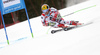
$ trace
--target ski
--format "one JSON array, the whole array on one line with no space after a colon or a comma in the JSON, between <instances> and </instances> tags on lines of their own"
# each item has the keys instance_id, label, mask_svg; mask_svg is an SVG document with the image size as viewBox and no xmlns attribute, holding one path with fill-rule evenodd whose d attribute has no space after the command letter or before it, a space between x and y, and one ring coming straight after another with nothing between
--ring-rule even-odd
<instances>
[{"instance_id":1,"label":"ski","mask_svg":"<svg viewBox=\"0 0 100 55\"><path fill-rule=\"evenodd\" d=\"M88 22L88 23L80 25L70 27L58 29L59 30L51 30L52 35L53 34L61 31L67 31L73 29L80 27L86 26L93 23L94 22Z\"/></svg>"}]
</instances>

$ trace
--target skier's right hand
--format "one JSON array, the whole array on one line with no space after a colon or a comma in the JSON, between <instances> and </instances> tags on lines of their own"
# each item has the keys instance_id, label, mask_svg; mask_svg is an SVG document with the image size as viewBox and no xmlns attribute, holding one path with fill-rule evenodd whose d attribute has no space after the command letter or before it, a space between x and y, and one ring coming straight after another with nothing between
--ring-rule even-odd
<instances>
[{"instance_id":1,"label":"skier's right hand","mask_svg":"<svg viewBox=\"0 0 100 55\"><path fill-rule=\"evenodd\" d=\"M53 22L51 22L47 24L50 26L54 26L56 24Z\"/></svg>"}]
</instances>

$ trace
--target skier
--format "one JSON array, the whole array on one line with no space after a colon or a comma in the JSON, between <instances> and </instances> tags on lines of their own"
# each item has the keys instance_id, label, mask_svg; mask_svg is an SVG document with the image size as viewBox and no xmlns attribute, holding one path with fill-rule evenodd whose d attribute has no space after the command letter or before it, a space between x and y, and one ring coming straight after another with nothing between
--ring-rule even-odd
<instances>
[{"instance_id":1,"label":"skier","mask_svg":"<svg viewBox=\"0 0 100 55\"><path fill-rule=\"evenodd\" d=\"M69 27L64 25L66 24L71 25L80 25L82 24L77 22L79 21L65 21L60 15L60 14L57 9L56 9L52 7L50 9L49 5L45 4L43 4L41 8L41 9L43 13L41 15L41 21L44 27L45 26L51 26L55 28L61 27L62 28Z\"/></svg>"}]
</instances>

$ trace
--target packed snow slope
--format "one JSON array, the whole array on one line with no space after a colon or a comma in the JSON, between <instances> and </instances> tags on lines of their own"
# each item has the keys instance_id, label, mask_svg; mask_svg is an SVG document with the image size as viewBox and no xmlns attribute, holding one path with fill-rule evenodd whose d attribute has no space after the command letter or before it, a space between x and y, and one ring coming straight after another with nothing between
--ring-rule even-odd
<instances>
[{"instance_id":1,"label":"packed snow slope","mask_svg":"<svg viewBox=\"0 0 100 55\"><path fill-rule=\"evenodd\" d=\"M82 27L78 28L68 31L64 31L53 34L50 33L51 29L52 30L57 28L46 27L42 26L41 22L41 18L40 16L32 19L30 19L32 29L34 37L35 38L32 38L29 27L28 22L29 21L25 21L9 27L7 27L7 32L10 43L10 45L7 45L6 41L6 37L5 34L4 29L1 29L0 32L0 55L100 55L100 0L89 0L89 1L72 6L58 11L60 12L62 16L69 14L73 12L78 11L78 12L75 13L71 15L64 17L62 17L66 20L77 20L83 23L86 23L92 21L93 23L89 25ZM81 10L79 9L83 9L84 10L79 11L77 10ZM93 6L95 7L90 7ZM82 8L87 8L85 9Z\"/></svg>"}]
</instances>

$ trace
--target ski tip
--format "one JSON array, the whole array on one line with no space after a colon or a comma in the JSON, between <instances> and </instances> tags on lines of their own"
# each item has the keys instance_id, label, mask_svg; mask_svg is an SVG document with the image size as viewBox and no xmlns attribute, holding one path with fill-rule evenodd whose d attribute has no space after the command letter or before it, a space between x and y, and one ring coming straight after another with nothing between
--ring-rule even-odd
<instances>
[{"instance_id":1,"label":"ski tip","mask_svg":"<svg viewBox=\"0 0 100 55\"><path fill-rule=\"evenodd\" d=\"M51 33L54 34L55 32L55 30L52 30Z\"/></svg>"}]
</instances>

